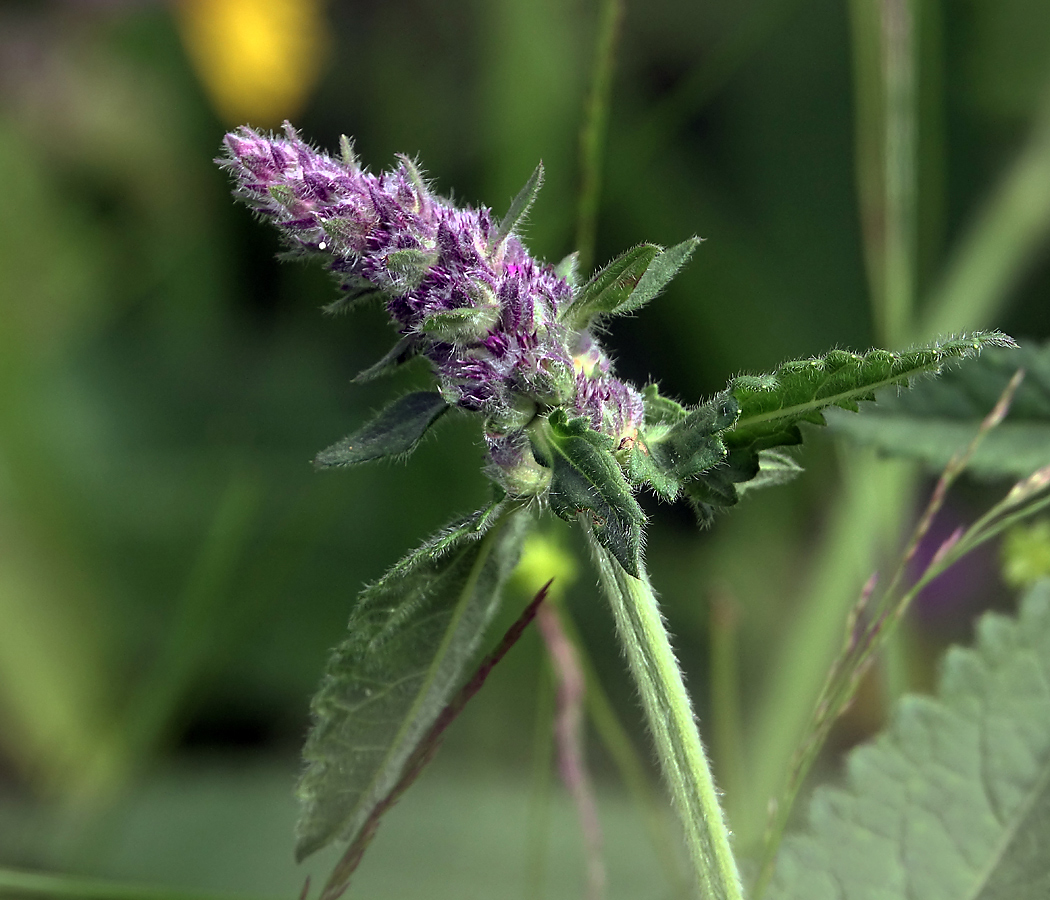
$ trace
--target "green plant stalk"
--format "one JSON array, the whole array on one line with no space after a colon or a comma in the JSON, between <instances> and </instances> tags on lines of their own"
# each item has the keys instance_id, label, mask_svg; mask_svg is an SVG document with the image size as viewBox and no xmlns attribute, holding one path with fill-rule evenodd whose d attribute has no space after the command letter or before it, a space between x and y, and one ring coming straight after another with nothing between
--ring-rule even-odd
<instances>
[{"instance_id":1,"label":"green plant stalk","mask_svg":"<svg viewBox=\"0 0 1050 900\"><path fill-rule=\"evenodd\" d=\"M730 844L730 837L687 692L654 593L643 568L639 579L627 574L607 550L600 545L589 528L584 526L603 588L613 610L615 622L633 676L639 690L660 763L684 832L700 896L706 900L743 900L742 882Z\"/></svg>"}]
</instances>

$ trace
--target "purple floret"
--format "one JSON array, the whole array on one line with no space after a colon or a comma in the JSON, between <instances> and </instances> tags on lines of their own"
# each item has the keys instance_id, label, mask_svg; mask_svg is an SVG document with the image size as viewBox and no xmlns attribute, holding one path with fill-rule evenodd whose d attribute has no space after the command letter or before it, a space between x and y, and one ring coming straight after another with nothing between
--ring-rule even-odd
<instances>
[{"instance_id":1,"label":"purple floret","mask_svg":"<svg viewBox=\"0 0 1050 900\"><path fill-rule=\"evenodd\" d=\"M342 160L310 148L287 123L284 137L266 136L246 127L225 136L227 156L219 161L236 179L235 195L278 228L293 254L322 257L345 291L357 294L374 287L384 294L388 311L403 336L415 336L438 377L440 391L449 403L484 415L491 474L515 494L530 491L529 466L535 466L524 430L530 419L557 407L588 419L592 427L620 442L635 435L642 420L642 400L636 389L612 376L610 362L589 332L567 329L557 316L573 298L573 287L552 268L533 259L515 234L501 236L489 209L458 208L432 193L412 162L403 156L395 169L376 176L362 169L345 142Z\"/></svg>"}]
</instances>

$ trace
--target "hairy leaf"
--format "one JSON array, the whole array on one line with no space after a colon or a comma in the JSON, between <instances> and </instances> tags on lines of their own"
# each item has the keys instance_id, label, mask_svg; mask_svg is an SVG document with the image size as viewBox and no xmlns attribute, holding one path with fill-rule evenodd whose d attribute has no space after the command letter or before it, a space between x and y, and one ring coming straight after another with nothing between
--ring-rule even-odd
<instances>
[{"instance_id":1,"label":"hairy leaf","mask_svg":"<svg viewBox=\"0 0 1050 900\"><path fill-rule=\"evenodd\" d=\"M394 347L377 362L359 373L351 380L355 383L363 383L389 373L418 354L421 346L418 336L411 334L402 337Z\"/></svg>"},{"instance_id":2,"label":"hairy leaf","mask_svg":"<svg viewBox=\"0 0 1050 900\"><path fill-rule=\"evenodd\" d=\"M560 319L567 327L576 329L585 327L591 320L599 316L612 314L629 300L649 267L662 251L659 246L652 244L642 244L623 253L598 272L578 291L573 300L561 313Z\"/></svg>"},{"instance_id":3,"label":"hairy leaf","mask_svg":"<svg viewBox=\"0 0 1050 900\"><path fill-rule=\"evenodd\" d=\"M541 443L535 448L542 461L553 470L549 497L552 510L566 521L575 521L578 516L586 515L598 541L612 553L624 570L635 577L640 577L642 529L646 519L611 450L612 440L590 428L585 418L569 420L563 410L557 410L549 416L548 427Z\"/></svg>"},{"instance_id":4,"label":"hairy leaf","mask_svg":"<svg viewBox=\"0 0 1050 900\"><path fill-rule=\"evenodd\" d=\"M757 474L737 486L738 493L742 494L755 489L780 485L790 482L800 475L804 470L794 459L785 453L774 450L763 450L758 453L759 470Z\"/></svg>"},{"instance_id":5,"label":"hairy leaf","mask_svg":"<svg viewBox=\"0 0 1050 900\"><path fill-rule=\"evenodd\" d=\"M495 241L497 245L503 242L512 233L517 231L535 200L542 185L544 176L544 169L541 161L537 166L527 182L512 202L510 207L498 227Z\"/></svg>"},{"instance_id":6,"label":"hairy leaf","mask_svg":"<svg viewBox=\"0 0 1050 900\"><path fill-rule=\"evenodd\" d=\"M945 372L939 379L918 384L914 389L898 396L880 397L879 404L863 417L828 415L829 427L859 442L876 446L882 452L921 460L940 471L955 452L966 446L976 433L982 419L992 408L1016 370L1025 369L1025 378L1017 390L1006 419L987 434L971 458L968 468L978 475L990 477L1021 477L1050 463L1050 346L1027 345L1015 350L991 349L965 366Z\"/></svg>"},{"instance_id":7,"label":"hairy leaf","mask_svg":"<svg viewBox=\"0 0 1050 900\"><path fill-rule=\"evenodd\" d=\"M497 604L502 587L517 561L529 513L497 504L447 529L394 567L381 580L361 593L351 616L347 639L334 650L321 686L311 704L314 722L304 749L305 769L297 790L301 805L296 853L300 860L338 837L351 841L398 783L413 752L462 683Z\"/></svg>"},{"instance_id":8,"label":"hairy leaf","mask_svg":"<svg viewBox=\"0 0 1050 900\"><path fill-rule=\"evenodd\" d=\"M1050 845L1050 581L1037 584L1024 599L1017 620L990 613L979 622L975 649L953 648L946 657L937 698L909 695L899 703L889 730L875 741L852 752L848 759L846 788L819 788L811 801L808 831L788 837L782 848L768 896L774 900L914 900L1036 900L1050 896L1050 863L1045 849Z\"/></svg>"},{"instance_id":9,"label":"hairy leaf","mask_svg":"<svg viewBox=\"0 0 1050 900\"><path fill-rule=\"evenodd\" d=\"M773 374L758 376L739 376L731 381L729 389L740 405L740 417L724 438L729 448L747 447L757 451L801 442L800 422L824 425L823 409L836 406L856 412L858 401L874 399L874 390L892 385L906 385L919 374L939 371L950 360L974 356L983 348L1015 346L1011 338L991 331L938 342L899 353L874 349L862 355L836 349L822 357L785 362Z\"/></svg>"},{"instance_id":10,"label":"hairy leaf","mask_svg":"<svg viewBox=\"0 0 1050 900\"><path fill-rule=\"evenodd\" d=\"M637 286L624 303L617 307L614 312L619 314L637 310L655 298L670 282L691 257L701 242L700 238L694 236L659 253L645 271Z\"/></svg>"},{"instance_id":11,"label":"hairy leaf","mask_svg":"<svg viewBox=\"0 0 1050 900\"><path fill-rule=\"evenodd\" d=\"M314 460L316 468L344 467L385 457L405 454L414 449L426 432L450 407L437 392L414 392L404 396L390 405L364 427L319 453Z\"/></svg>"}]
</instances>

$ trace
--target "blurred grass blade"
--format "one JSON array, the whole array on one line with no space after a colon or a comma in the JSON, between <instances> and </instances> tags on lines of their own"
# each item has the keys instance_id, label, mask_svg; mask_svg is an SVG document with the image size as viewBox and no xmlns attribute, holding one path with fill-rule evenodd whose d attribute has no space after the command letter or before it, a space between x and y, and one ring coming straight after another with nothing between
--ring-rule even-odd
<instances>
[{"instance_id":1,"label":"blurred grass blade","mask_svg":"<svg viewBox=\"0 0 1050 900\"><path fill-rule=\"evenodd\" d=\"M412 754L458 689L498 603L502 586L516 563L529 514L514 505L500 502L446 529L395 566L384 577L361 594L351 616L348 637L334 650L321 686L312 703L314 722L304 749L305 769L297 789L301 804L296 853L300 860L339 837L351 842L398 783Z\"/></svg>"},{"instance_id":2,"label":"blurred grass blade","mask_svg":"<svg viewBox=\"0 0 1050 900\"><path fill-rule=\"evenodd\" d=\"M593 263L597 218L600 201L604 151L607 135L609 110L615 69L615 57L625 11L624 0L602 0L600 10L591 82L580 133L580 161L581 181L577 218L576 244L580 270L588 273Z\"/></svg>"},{"instance_id":3,"label":"blurred grass blade","mask_svg":"<svg viewBox=\"0 0 1050 900\"><path fill-rule=\"evenodd\" d=\"M996 318L1004 308L1010 291L1037 257L1037 253L1050 237L1050 92L1048 88L1026 144L978 214L969 230L957 244L939 285L929 298L919 331L921 337L949 331L982 327Z\"/></svg>"},{"instance_id":4,"label":"blurred grass blade","mask_svg":"<svg viewBox=\"0 0 1050 900\"><path fill-rule=\"evenodd\" d=\"M59 900L276 900L276 896L262 898L255 895L230 893L202 892L162 887L113 882L67 875L0 868L0 896L7 897L40 898L55 898Z\"/></svg>"},{"instance_id":5,"label":"blurred grass blade","mask_svg":"<svg viewBox=\"0 0 1050 900\"><path fill-rule=\"evenodd\" d=\"M261 498L261 486L254 477L238 473L233 477L220 502L208 533L186 581L174 619L167 630L168 637L154 665L133 697L124 718L123 734L129 764L134 765L158 744L210 654L221 645L223 633L230 625L222 620L231 612L230 596L238 566L242 560L252 526L256 522Z\"/></svg>"}]
</instances>

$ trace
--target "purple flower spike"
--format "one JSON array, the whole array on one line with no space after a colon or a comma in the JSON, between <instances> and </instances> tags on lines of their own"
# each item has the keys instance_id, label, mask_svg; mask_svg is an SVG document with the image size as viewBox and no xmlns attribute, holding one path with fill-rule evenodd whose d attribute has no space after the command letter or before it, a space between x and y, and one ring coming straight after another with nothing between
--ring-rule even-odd
<instances>
[{"instance_id":1,"label":"purple flower spike","mask_svg":"<svg viewBox=\"0 0 1050 900\"><path fill-rule=\"evenodd\" d=\"M431 192L413 161L402 156L394 170L376 176L362 169L344 137L340 159L312 149L287 122L282 137L266 136L246 127L225 136L226 156L217 161L235 177L235 195L278 228L293 254L323 257L348 301L380 292L397 327L432 364L446 402L484 415L491 475L515 496L541 493L550 473L533 458L525 428L536 418L560 407L619 444L635 438L644 413L638 390L612 376L610 362L588 330L559 323L559 314L574 298L574 288L550 266L534 261L515 234L503 232L488 209L457 208Z\"/></svg>"}]
</instances>

